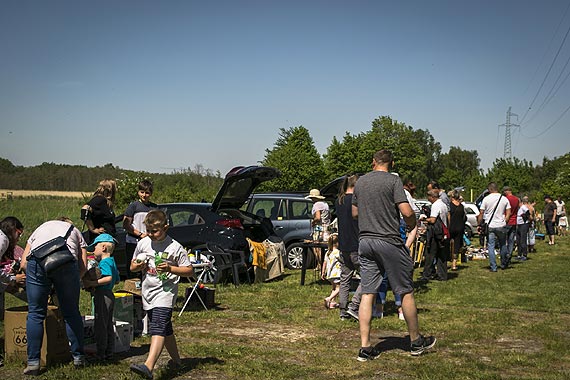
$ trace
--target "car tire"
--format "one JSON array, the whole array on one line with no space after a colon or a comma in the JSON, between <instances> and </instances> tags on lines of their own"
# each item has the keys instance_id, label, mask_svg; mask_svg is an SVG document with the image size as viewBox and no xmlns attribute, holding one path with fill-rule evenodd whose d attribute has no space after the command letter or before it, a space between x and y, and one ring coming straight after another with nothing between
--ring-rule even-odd
<instances>
[{"instance_id":1,"label":"car tire","mask_svg":"<svg viewBox=\"0 0 570 380\"><path fill-rule=\"evenodd\" d=\"M290 269L301 269L303 262L303 252L304 246L300 243L291 243L286 249L285 265ZM312 251L313 250L309 250L307 258L308 260L307 264L307 268L311 268L314 264L314 255Z\"/></svg>"}]
</instances>

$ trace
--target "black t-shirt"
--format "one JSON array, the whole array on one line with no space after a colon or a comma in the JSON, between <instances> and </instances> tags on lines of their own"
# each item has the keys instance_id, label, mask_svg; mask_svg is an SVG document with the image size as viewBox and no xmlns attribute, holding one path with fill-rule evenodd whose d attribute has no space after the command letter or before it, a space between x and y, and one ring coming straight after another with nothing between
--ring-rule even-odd
<instances>
[{"instance_id":1,"label":"black t-shirt","mask_svg":"<svg viewBox=\"0 0 570 380\"><path fill-rule=\"evenodd\" d=\"M107 233L116 238L115 215L113 210L108 206L106 197L101 196L97 195L92 198L88 203L91 208L90 218L92 221L95 228L103 227ZM93 241L97 235L89 231L89 244Z\"/></svg>"},{"instance_id":2,"label":"black t-shirt","mask_svg":"<svg viewBox=\"0 0 570 380\"><path fill-rule=\"evenodd\" d=\"M359 244L358 236L359 234L358 221L352 217L352 194L346 194L341 205L336 199L335 203L335 207L338 223L338 228L339 250L342 252L357 252Z\"/></svg>"},{"instance_id":3,"label":"black t-shirt","mask_svg":"<svg viewBox=\"0 0 570 380\"><path fill-rule=\"evenodd\" d=\"M450 207L450 224L449 229L450 233L454 234L458 233L462 233L464 232L466 217L464 206L462 204L456 205L451 202Z\"/></svg>"}]
</instances>

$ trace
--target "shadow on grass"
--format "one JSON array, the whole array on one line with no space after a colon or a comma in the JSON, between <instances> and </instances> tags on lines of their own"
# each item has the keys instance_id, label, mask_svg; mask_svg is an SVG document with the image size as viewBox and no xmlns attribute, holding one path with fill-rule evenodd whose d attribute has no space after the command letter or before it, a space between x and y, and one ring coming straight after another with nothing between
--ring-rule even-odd
<instances>
[{"instance_id":1,"label":"shadow on grass","mask_svg":"<svg viewBox=\"0 0 570 380\"><path fill-rule=\"evenodd\" d=\"M182 364L179 368L175 368L165 367L159 374L159 376L155 376L154 379L172 379L188 373L197 367L201 365L214 364L222 364L225 362L223 360L213 357L206 357L202 358L182 358Z\"/></svg>"},{"instance_id":2,"label":"shadow on grass","mask_svg":"<svg viewBox=\"0 0 570 380\"><path fill-rule=\"evenodd\" d=\"M381 337L379 338L381 341L375 345L375 348L381 352L391 351L393 350L410 351L410 341L409 337L400 337L388 336L386 337Z\"/></svg>"}]
</instances>

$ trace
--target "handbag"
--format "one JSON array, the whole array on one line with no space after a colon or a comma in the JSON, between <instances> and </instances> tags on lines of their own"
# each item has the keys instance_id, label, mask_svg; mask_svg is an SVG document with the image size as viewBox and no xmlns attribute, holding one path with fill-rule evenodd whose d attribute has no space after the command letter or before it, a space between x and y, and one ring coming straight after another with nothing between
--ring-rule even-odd
<instances>
[{"instance_id":1,"label":"handbag","mask_svg":"<svg viewBox=\"0 0 570 380\"><path fill-rule=\"evenodd\" d=\"M75 258L67 246L67 239L70 235L74 227L72 224L66 234L52 239L44 243L31 251L30 255L32 255L48 275L60 267L70 262L75 261Z\"/></svg>"},{"instance_id":2,"label":"handbag","mask_svg":"<svg viewBox=\"0 0 570 380\"><path fill-rule=\"evenodd\" d=\"M452 238L451 237L451 236L448 228L443 221L444 220L440 217L442 216L438 216L440 220L442 228L443 234L443 238L444 240Z\"/></svg>"}]
</instances>

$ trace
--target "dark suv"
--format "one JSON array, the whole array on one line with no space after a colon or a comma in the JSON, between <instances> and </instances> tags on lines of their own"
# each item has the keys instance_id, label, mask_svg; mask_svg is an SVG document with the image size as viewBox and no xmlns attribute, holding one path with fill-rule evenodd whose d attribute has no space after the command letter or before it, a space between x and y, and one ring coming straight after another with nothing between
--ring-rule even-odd
<instances>
[{"instance_id":1,"label":"dark suv","mask_svg":"<svg viewBox=\"0 0 570 380\"><path fill-rule=\"evenodd\" d=\"M275 233L282 238L286 248L286 264L289 269L300 269L302 265L302 252L303 248L300 244L306 239L310 239L312 230L311 227L311 212L313 205L313 201L304 198L305 194L283 192L285 193L261 193L253 194L243 208L248 212L271 220Z\"/></svg>"}]
</instances>

